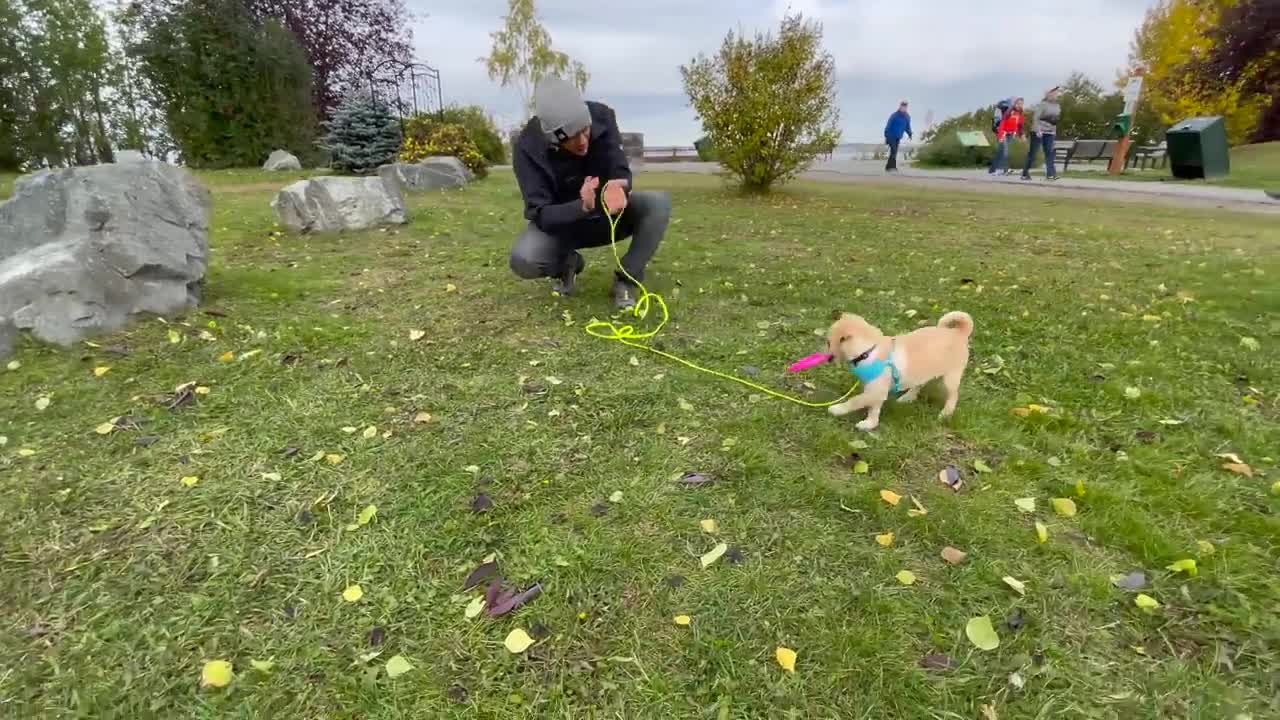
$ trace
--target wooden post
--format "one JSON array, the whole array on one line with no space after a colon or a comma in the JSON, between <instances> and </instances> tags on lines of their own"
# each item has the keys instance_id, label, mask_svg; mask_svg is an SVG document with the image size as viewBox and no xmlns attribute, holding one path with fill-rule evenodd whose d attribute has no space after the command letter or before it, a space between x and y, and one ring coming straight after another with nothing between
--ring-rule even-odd
<instances>
[{"instance_id":1,"label":"wooden post","mask_svg":"<svg viewBox=\"0 0 1280 720\"><path fill-rule=\"evenodd\" d=\"M1130 127L1123 137L1121 137L1108 169L1109 175L1121 175L1127 163L1127 156L1131 141L1130 137L1143 84L1143 69L1138 67L1129 79L1124 90L1124 96L1125 104L1122 112L1130 118Z\"/></svg>"}]
</instances>

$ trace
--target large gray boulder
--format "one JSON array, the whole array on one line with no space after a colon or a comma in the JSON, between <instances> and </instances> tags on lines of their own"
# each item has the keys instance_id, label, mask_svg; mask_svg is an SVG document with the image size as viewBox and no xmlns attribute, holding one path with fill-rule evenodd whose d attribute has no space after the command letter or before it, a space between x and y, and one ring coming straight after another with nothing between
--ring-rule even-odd
<instances>
[{"instance_id":1,"label":"large gray boulder","mask_svg":"<svg viewBox=\"0 0 1280 720\"><path fill-rule=\"evenodd\" d=\"M281 190L271 204L281 224L295 231L304 232L323 232L366 229L380 225L403 224L407 222L402 185L394 178L321 176L292 183Z\"/></svg>"},{"instance_id":2,"label":"large gray boulder","mask_svg":"<svg viewBox=\"0 0 1280 720\"><path fill-rule=\"evenodd\" d=\"M397 163L380 166L377 173L385 180L397 182L408 191L425 191L449 189L464 186L467 181L465 177L460 175L455 169L418 163Z\"/></svg>"},{"instance_id":3,"label":"large gray boulder","mask_svg":"<svg viewBox=\"0 0 1280 720\"><path fill-rule=\"evenodd\" d=\"M92 335L120 330L140 315L174 315L197 305L207 265L210 196L186 171L166 163L143 161L38 172L18 179L12 197L0 205L0 357L10 350L18 330L27 330L38 339L66 346Z\"/></svg>"},{"instance_id":4,"label":"large gray boulder","mask_svg":"<svg viewBox=\"0 0 1280 720\"><path fill-rule=\"evenodd\" d=\"M297 171L302 169L300 162L297 157L286 151L277 149L271 152L262 169L270 171Z\"/></svg>"}]
</instances>

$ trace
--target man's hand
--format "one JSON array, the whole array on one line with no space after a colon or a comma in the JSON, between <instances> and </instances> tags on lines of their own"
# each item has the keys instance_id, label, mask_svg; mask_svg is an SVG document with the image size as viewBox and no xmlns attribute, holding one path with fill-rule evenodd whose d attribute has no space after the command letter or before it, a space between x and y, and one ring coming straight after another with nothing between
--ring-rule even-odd
<instances>
[{"instance_id":1,"label":"man's hand","mask_svg":"<svg viewBox=\"0 0 1280 720\"><path fill-rule=\"evenodd\" d=\"M611 215L616 215L622 212L626 208L628 200L624 189L626 186L626 181L622 180L610 180L605 185L603 193L603 201Z\"/></svg>"},{"instance_id":2,"label":"man's hand","mask_svg":"<svg viewBox=\"0 0 1280 720\"><path fill-rule=\"evenodd\" d=\"M595 208L596 198L596 192L599 186L599 178L595 177L587 177L584 182L580 191L580 196L582 203L583 210L588 213Z\"/></svg>"}]
</instances>

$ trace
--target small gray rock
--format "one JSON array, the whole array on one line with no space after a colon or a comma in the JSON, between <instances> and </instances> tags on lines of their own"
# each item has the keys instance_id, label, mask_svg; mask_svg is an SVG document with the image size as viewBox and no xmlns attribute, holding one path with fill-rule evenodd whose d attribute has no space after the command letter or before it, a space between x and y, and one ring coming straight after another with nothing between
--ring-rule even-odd
<instances>
[{"instance_id":1,"label":"small gray rock","mask_svg":"<svg viewBox=\"0 0 1280 720\"><path fill-rule=\"evenodd\" d=\"M271 152L263 167L264 170L273 171L297 171L302 169L300 162L296 156L284 150L277 149Z\"/></svg>"},{"instance_id":2,"label":"small gray rock","mask_svg":"<svg viewBox=\"0 0 1280 720\"><path fill-rule=\"evenodd\" d=\"M292 183L280 191L271 205L281 223L292 230L302 232L328 232L348 230L362 230L381 225L404 224L407 220L402 184L393 178L321 176Z\"/></svg>"}]
</instances>

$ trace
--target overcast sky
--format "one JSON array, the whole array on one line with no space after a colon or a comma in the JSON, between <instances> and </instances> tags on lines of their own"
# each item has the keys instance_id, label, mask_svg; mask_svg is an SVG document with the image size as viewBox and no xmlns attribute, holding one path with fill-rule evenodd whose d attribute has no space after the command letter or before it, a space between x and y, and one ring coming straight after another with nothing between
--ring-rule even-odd
<instances>
[{"instance_id":1,"label":"overcast sky","mask_svg":"<svg viewBox=\"0 0 1280 720\"><path fill-rule=\"evenodd\" d=\"M940 0L690 0L538 0L539 13L557 48L585 64L592 77L586 95L615 107L622 130L644 132L646 145L690 145L701 133L683 92L678 67L700 52L714 53L729 30L773 29L788 6L823 22L825 46L835 57L844 142L875 142L899 99L910 100L915 130L922 131L931 110L936 121L1014 94L1034 98L1078 69L1109 88L1126 60L1131 36L1153 0L1021 0L1011 3ZM522 121L518 91L492 84L478 58L488 53L491 32L500 27L507 0L407 0L413 19L417 59L439 68L446 103L482 104L505 126Z\"/></svg>"}]
</instances>

